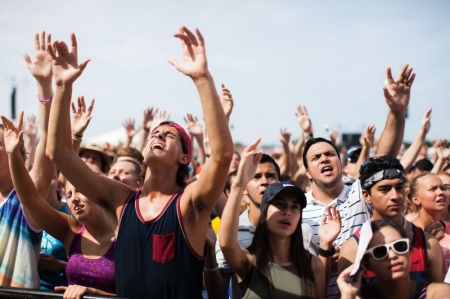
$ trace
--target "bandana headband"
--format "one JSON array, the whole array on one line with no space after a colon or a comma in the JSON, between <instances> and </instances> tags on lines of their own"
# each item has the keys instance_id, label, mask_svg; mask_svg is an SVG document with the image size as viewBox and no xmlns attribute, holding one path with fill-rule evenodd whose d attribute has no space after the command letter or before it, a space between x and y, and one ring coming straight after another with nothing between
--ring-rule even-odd
<instances>
[{"instance_id":1,"label":"bandana headband","mask_svg":"<svg viewBox=\"0 0 450 299\"><path fill-rule=\"evenodd\" d=\"M405 182L406 181L406 177L403 171L402 171L398 169L387 169L378 172L366 179L363 185L363 189L367 190L367 189L371 187L378 182L383 180L390 179L400 178L401 179Z\"/></svg>"}]
</instances>

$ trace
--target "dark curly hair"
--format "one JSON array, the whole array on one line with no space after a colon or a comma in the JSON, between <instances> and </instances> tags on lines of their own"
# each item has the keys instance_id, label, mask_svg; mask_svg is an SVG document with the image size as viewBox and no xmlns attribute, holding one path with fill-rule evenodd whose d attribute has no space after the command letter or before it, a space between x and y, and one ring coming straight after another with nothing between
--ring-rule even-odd
<instances>
[{"instance_id":1,"label":"dark curly hair","mask_svg":"<svg viewBox=\"0 0 450 299\"><path fill-rule=\"evenodd\" d=\"M359 179L362 187L366 180L377 172L388 169L397 169L404 172L404 169L399 160L395 158L388 156L382 156L373 158L366 162L361 165L359 172L360 174ZM371 187L364 189L370 194Z\"/></svg>"},{"instance_id":2,"label":"dark curly hair","mask_svg":"<svg viewBox=\"0 0 450 299\"><path fill-rule=\"evenodd\" d=\"M262 154L261 160L260 160L259 164L261 164L270 163L274 165L277 175L277 179L279 180L281 175L280 174L280 168L279 166L272 157L266 154Z\"/></svg>"}]
</instances>

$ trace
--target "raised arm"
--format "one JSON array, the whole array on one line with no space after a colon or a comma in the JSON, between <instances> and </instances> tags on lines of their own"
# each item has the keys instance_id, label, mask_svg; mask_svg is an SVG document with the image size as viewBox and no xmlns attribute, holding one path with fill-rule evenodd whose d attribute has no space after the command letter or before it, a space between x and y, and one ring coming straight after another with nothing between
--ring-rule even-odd
<instances>
[{"instance_id":1,"label":"raised arm","mask_svg":"<svg viewBox=\"0 0 450 299\"><path fill-rule=\"evenodd\" d=\"M23 159L20 152L20 146L23 139L22 124L23 112L21 112L17 129L12 122L3 116L1 117L4 125L5 131L4 135L6 151L8 155L8 159L10 167L11 177L19 199L24 208L24 212L29 223L34 223L33 228L41 227L50 234L58 239L66 245L70 243L74 234L70 228L69 223L72 222L69 215L59 212L52 208L38 193L30 176L25 167Z\"/></svg>"},{"instance_id":2,"label":"raised arm","mask_svg":"<svg viewBox=\"0 0 450 299\"><path fill-rule=\"evenodd\" d=\"M435 142L435 148L437 156L437 159L431 171L433 173L439 173L448 160L450 155L450 149L446 149L447 141L447 139L440 139Z\"/></svg>"},{"instance_id":3,"label":"raised arm","mask_svg":"<svg viewBox=\"0 0 450 299\"><path fill-rule=\"evenodd\" d=\"M233 145L230 132L228 127L228 123L216 90L213 79L209 72L206 59L204 39L199 30L196 28L196 36L185 27L181 27L175 36L181 40L183 51L183 61L172 60L168 61L179 71L192 78L197 88L201 101L205 123L208 133L211 150L211 155L202 168L202 174L198 180L187 187L184 194L191 202L186 205L181 204L182 214L192 212L201 218L194 217L206 226L209 215L213 208L221 193L226 180L233 153ZM189 210L193 207L194 211Z\"/></svg>"},{"instance_id":4,"label":"raised arm","mask_svg":"<svg viewBox=\"0 0 450 299\"><path fill-rule=\"evenodd\" d=\"M351 177L357 179L359 176L359 170L361 165L365 162L369 160L370 154L370 150L374 144L376 127L373 125L369 125L366 129L363 135L361 136L360 141L362 148L361 147L361 152L351 175Z\"/></svg>"},{"instance_id":5,"label":"raised arm","mask_svg":"<svg viewBox=\"0 0 450 299\"><path fill-rule=\"evenodd\" d=\"M197 142L197 144L198 160L202 166L206 160L205 155L205 151L203 141L203 129L197 117L195 117L191 114L188 113L184 119L186 123L188 132L191 138L192 144L192 148L194 148L194 138Z\"/></svg>"},{"instance_id":6,"label":"raised arm","mask_svg":"<svg viewBox=\"0 0 450 299\"><path fill-rule=\"evenodd\" d=\"M95 99L92 99L90 105L86 110L86 106L84 96L78 96L77 107L76 109L74 102L71 103L72 111L71 129L72 133L72 146L76 154L79 154L81 144L83 135L89 124L92 117L91 113L92 113L94 107Z\"/></svg>"},{"instance_id":7,"label":"raised arm","mask_svg":"<svg viewBox=\"0 0 450 299\"><path fill-rule=\"evenodd\" d=\"M232 97L232 95L229 89L226 88L224 84L221 85L222 92L221 101L222 107L223 109L228 122L229 122L234 106L234 101Z\"/></svg>"},{"instance_id":8,"label":"raised arm","mask_svg":"<svg viewBox=\"0 0 450 299\"><path fill-rule=\"evenodd\" d=\"M34 163L36 150L38 139L37 140L38 125L36 122L36 116L33 114L27 116L27 121L25 126L23 129L23 131L26 137L24 142L26 151L28 155L26 162L26 167L29 171L31 169Z\"/></svg>"},{"instance_id":9,"label":"raised arm","mask_svg":"<svg viewBox=\"0 0 450 299\"><path fill-rule=\"evenodd\" d=\"M425 113L423 117L421 127L414 141L405 152L402 157L400 161L406 173L410 169L417 157L425 141L428 132L429 132L431 125L431 116L432 108L429 108Z\"/></svg>"},{"instance_id":10,"label":"raised arm","mask_svg":"<svg viewBox=\"0 0 450 299\"><path fill-rule=\"evenodd\" d=\"M280 129L280 140L282 144L283 150L281 156L279 160L280 172L281 175L284 175L291 176L291 156L289 144L291 135L292 134L288 132L286 128L284 129Z\"/></svg>"},{"instance_id":11,"label":"raised arm","mask_svg":"<svg viewBox=\"0 0 450 299\"><path fill-rule=\"evenodd\" d=\"M70 108L73 83L80 76L90 60L86 60L79 64L77 54L78 47L75 35L71 33L71 48L70 52L65 42L55 41L53 47L49 45L48 50L53 60L53 72L56 85L56 89L53 101L53 105L50 117L49 138L47 146L47 153L60 171L79 191L92 201L102 206L112 215L116 216L117 211L122 204L124 200L131 192L131 188L121 183L96 174L82 161L72 147L72 143L70 117Z\"/></svg>"},{"instance_id":12,"label":"raised arm","mask_svg":"<svg viewBox=\"0 0 450 299\"><path fill-rule=\"evenodd\" d=\"M260 138L246 148L241 155L241 159L236 177L231 187L227 203L223 212L219 234L219 243L226 261L241 279L245 278L251 269L253 261L248 258L251 257L246 249L241 248L237 240L238 234L239 219L240 211L239 211L242 193L246 185L255 175L257 167L263 153L257 153L255 156L255 150L260 140Z\"/></svg>"},{"instance_id":13,"label":"raised arm","mask_svg":"<svg viewBox=\"0 0 450 299\"><path fill-rule=\"evenodd\" d=\"M389 89L383 86L383 91L386 102L389 107L389 111L385 127L380 137L377 147L377 156L387 155L396 158L403 141L405 123L406 111L409 103L411 87L415 78L415 74L411 73L413 69L406 63L400 72L397 81L393 79L390 67L387 68L386 72Z\"/></svg>"},{"instance_id":14,"label":"raised arm","mask_svg":"<svg viewBox=\"0 0 450 299\"><path fill-rule=\"evenodd\" d=\"M144 116L142 121L141 128L139 136L139 139L136 148L138 150L142 153L146 141L150 131L155 114L158 112L158 108L154 109L153 107L150 107L144 110Z\"/></svg>"},{"instance_id":15,"label":"raised arm","mask_svg":"<svg viewBox=\"0 0 450 299\"><path fill-rule=\"evenodd\" d=\"M53 94L52 85L52 60L45 48L51 43L51 35L44 32L35 35L35 58L33 62L29 55L24 52L23 56L30 72L36 80L38 88L39 110L39 124L41 132L41 138L36 150L34 165L30 173L31 178L35 186L40 197L46 198L49 190L50 184L54 174L55 169L53 164L46 154L47 131L50 111Z\"/></svg>"},{"instance_id":16,"label":"raised arm","mask_svg":"<svg viewBox=\"0 0 450 299\"><path fill-rule=\"evenodd\" d=\"M133 147L132 140L138 131L135 127L135 120L131 118L128 118L124 120L123 125L125 129L127 137L124 147Z\"/></svg>"}]
</instances>

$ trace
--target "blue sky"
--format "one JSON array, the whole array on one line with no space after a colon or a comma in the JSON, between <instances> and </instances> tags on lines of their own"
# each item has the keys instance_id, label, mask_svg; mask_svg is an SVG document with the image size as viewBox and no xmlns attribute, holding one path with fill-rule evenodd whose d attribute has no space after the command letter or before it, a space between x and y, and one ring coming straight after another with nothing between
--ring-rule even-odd
<instances>
[{"instance_id":1,"label":"blue sky","mask_svg":"<svg viewBox=\"0 0 450 299\"><path fill-rule=\"evenodd\" d=\"M28 113L36 113L38 105L34 80L28 72L21 53L33 54L33 35L42 30L52 33L53 39L69 41L70 31L77 34L80 59L90 58L91 62L75 84L74 96L83 95L89 99L96 97L94 116L85 138L120 128L123 119L134 116L139 124L144 107L155 106L170 111L172 120L183 124L182 117L189 112L201 117L201 106L193 83L167 63L168 58L181 58L180 43L172 36L182 24L190 28L199 27L205 38L210 70L218 87L223 82L231 91L236 104L231 119L234 141L248 143L261 135L264 144L278 144L280 127L285 127L297 137L300 131L294 114L298 104L306 105L313 122L316 136L325 135L324 125L335 126L342 132L359 132L371 123L377 125L377 138L384 125L388 109L382 94L386 67L391 65L395 78L404 63L410 63L417 75L413 86L408 119L406 123L405 140L412 141L418 132L423 114L429 107L433 107L432 124L428 139L450 138L448 115L450 92L450 1L277 1L73 1L2 1L0 13L0 92L1 104L0 113L10 115L9 98L13 82L18 88L18 108Z\"/></svg>"}]
</instances>

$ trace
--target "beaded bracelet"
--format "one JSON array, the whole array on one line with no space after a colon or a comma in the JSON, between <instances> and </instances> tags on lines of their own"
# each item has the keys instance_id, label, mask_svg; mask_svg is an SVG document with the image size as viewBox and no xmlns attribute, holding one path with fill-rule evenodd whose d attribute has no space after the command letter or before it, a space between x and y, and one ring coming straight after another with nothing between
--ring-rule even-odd
<instances>
[{"instance_id":1,"label":"beaded bracelet","mask_svg":"<svg viewBox=\"0 0 450 299\"><path fill-rule=\"evenodd\" d=\"M72 140L78 142L82 142L82 140L80 139L72 138Z\"/></svg>"}]
</instances>

